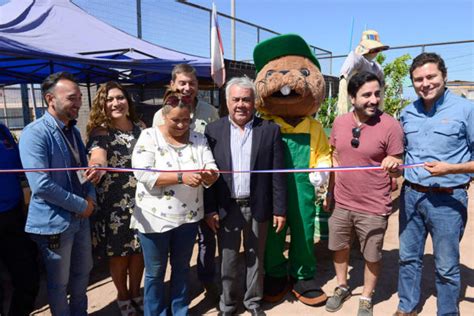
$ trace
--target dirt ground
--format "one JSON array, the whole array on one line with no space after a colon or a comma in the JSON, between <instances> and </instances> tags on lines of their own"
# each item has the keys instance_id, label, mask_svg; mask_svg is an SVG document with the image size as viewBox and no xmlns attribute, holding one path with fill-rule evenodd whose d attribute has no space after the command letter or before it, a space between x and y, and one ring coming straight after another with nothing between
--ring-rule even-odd
<instances>
[{"instance_id":1,"label":"dirt ground","mask_svg":"<svg viewBox=\"0 0 474 316\"><path fill-rule=\"evenodd\" d=\"M378 283L374 299L374 315L392 315L396 309L398 301L397 292L398 262L398 211L390 217L384 245L382 274ZM461 264L462 284L460 308L461 315L474 315L474 202L470 199L468 223L461 245ZM107 272L107 265L103 263L95 266L88 291L89 303L89 314L99 316L120 315L115 300L116 291L110 277ZM431 241L427 241L424 260L425 264L422 283L421 311L418 315L436 315L436 297L434 279L434 268ZM363 260L358 250L352 250L351 255L349 284L353 289L353 297L345 303L342 309L335 314L339 315L356 315L358 306L358 297L361 293L363 281ZM309 307L296 300L290 293L280 304L264 304L263 307L268 315L333 315L325 311L324 307ZM196 276L196 261L197 247L195 247L192 261L191 296L190 315L217 315L218 311L213 303L206 298ZM318 261L318 280L325 292L330 296L336 284L336 279L331 260L331 253L327 249L327 242L316 242L315 251ZM44 276L43 277L40 294L37 300L37 309L33 315L50 315L47 303ZM474 195L474 186L470 187L470 197ZM241 305L239 313L248 314ZM394 199L397 206L398 199ZM396 191L394 197L398 196Z\"/></svg>"}]
</instances>

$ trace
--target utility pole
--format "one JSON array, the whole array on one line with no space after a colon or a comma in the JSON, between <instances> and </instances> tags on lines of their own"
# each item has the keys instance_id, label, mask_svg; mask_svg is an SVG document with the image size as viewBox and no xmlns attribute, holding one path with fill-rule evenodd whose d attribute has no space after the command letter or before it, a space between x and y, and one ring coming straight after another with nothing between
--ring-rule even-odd
<instances>
[{"instance_id":1,"label":"utility pole","mask_svg":"<svg viewBox=\"0 0 474 316\"><path fill-rule=\"evenodd\" d=\"M235 24L235 0L231 0L231 18L232 16L231 23L231 37L232 55L232 59L235 60L236 60L236 49Z\"/></svg>"}]
</instances>

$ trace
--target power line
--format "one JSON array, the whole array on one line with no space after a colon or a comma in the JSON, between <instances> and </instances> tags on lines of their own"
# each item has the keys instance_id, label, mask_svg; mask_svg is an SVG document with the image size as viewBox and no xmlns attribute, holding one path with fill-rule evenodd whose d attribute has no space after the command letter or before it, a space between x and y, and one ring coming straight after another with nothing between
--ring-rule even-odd
<instances>
[{"instance_id":1,"label":"power line","mask_svg":"<svg viewBox=\"0 0 474 316\"><path fill-rule=\"evenodd\" d=\"M391 47L387 50L405 49L412 48L422 48L431 46L452 45L459 44L474 43L474 40L465 40L461 41L442 42L434 43L430 43L411 45L399 46ZM348 54L343 54L345 55L339 55L324 57L325 56L317 58L320 59L328 59L333 58L331 59L339 58L343 58L348 56Z\"/></svg>"}]
</instances>

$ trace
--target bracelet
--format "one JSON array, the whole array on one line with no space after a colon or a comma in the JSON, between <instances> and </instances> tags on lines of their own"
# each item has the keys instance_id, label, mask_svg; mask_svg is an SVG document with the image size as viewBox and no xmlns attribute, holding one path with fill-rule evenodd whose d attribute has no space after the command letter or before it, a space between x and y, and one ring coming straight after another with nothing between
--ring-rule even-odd
<instances>
[{"instance_id":1,"label":"bracelet","mask_svg":"<svg viewBox=\"0 0 474 316\"><path fill-rule=\"evenodd\" d=\"M182 172L178 172L177 175L177 180L178 184L183 184L183 174Z\"/></svg>"},{"instance_id":2,"label":"bracelet","mask_svg":"<svg viewBox=\"0 0 474 316\"><path fill-rule=\"evenodd\" d=\"M333 197L333 193L328 191L327 193L326 191L326 197Z\"/></svg>"}]
</instances>

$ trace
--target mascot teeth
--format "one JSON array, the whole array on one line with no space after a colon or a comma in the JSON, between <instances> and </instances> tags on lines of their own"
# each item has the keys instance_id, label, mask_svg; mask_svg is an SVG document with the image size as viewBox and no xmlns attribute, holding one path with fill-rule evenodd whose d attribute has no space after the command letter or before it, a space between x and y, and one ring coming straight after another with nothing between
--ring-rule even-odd
<instances>
[{"instance_id":1,"label":"mascot teeth","mask_svg":"<svg viewBox=\"0 0 474 316\"><path fill-rule=\"evenodd\" d=\"M289 95L291 91L291 88L288 86L286 85L280 89L281 94L285 96Z\"/></svg>"}]
</instances>

